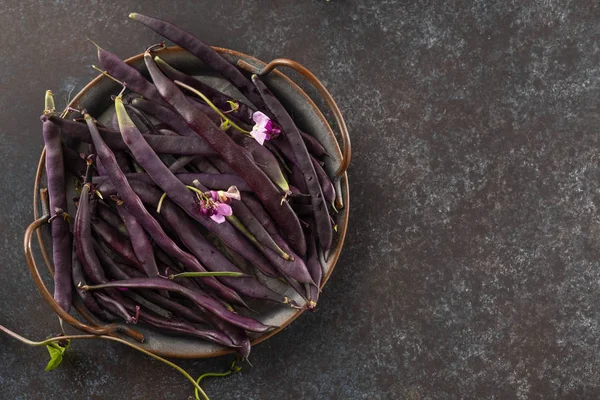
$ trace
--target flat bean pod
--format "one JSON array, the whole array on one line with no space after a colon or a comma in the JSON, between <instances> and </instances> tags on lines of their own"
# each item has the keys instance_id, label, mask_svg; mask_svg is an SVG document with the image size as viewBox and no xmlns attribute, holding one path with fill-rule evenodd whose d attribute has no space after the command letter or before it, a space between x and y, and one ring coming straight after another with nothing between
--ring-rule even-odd
<instances>
[{"instance_id":1,"label":"flat bean pod","mask_svg":"<svg viewBox=\"0 0 600 400\"><path fill-rule=\"evenodd\" d=\"M43 125L43 136L46 149L46 168L50 209L51 216L52 246L54 269L54 298L57 302L67 313L70 309L72 302L72 260L71 253L72 247L70 231L66 216L67 208L65 173L63 154L59 127L47 115L53 113L54 105L51 92L47 91L47 110L41 117Z\"/></svg>"}]
</instances>

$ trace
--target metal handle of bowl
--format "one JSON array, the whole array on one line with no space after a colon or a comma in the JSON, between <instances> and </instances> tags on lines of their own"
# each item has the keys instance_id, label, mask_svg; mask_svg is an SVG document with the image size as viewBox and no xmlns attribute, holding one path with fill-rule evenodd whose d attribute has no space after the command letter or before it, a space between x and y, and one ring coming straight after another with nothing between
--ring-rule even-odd
<instances>
[{"instance_id":1,"label":"metal handle of bowl","mask_svg":"<svg viewBox=\"0 0 600 400\"><path fill-rule=\"evenodd\" d=\"M33 235L39 228L48 223L50 215L46 212L43 216L31 223L25 231L24 240L24 249L27 262L32 277L42 296L52 309L61 319L77 329L90 334L99 335L111 335L118 331L126 335L139 342L143 342L144 336L140 333L130 328L115 324L111 324L102 326L91 326L81 322L62 309L54 299L52 295L47 288L43 281L33 255L31 243Z\"/></svg>"},{"instance_id":2,"label":"metal handle of bowl","mask_svg":"<svg viewBox=\"0 0 600 400\"><path fill-rule=\"evenodd\" d=\"M335 177L339 178L345 173L349 166L351 158L351 143L347 127L344 119L338 106L330 93L314 74L305 67L297 62L289 59L279 58L273 60L260 70L256 67L242 60L238 61L237 65L241 68L261 76L267 75L278 67L288 67L293 69L300 74L313 85L324 99L331 110L336 121L342 141L342 158L341 165L335 173Z\"/></svg>"}]
</instances>

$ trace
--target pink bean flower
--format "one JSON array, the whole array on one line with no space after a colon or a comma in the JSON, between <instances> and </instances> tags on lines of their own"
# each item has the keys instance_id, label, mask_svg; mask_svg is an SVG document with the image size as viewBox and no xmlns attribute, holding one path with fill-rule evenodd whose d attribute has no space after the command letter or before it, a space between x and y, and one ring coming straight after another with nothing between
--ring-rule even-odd
<instances>
[{"instance_id":1,"label":"pink bean flower","mask_svg":"<svg viewBox=\"0 0 600 400\"><path fill-rule=\"evenodd\" d=\"M269 140L279 135L281 132L274 124L270 118L260 111L256 111L253 115L253 120L255 123L250 134L259 144L263 145L265 140Z\"/></svg>"},{"instance_id":2,"label":"pink bean flower","mask_svg":"<svg viewBox=\"0 0 600 400\"><path fill-rule=\"evenodd\" d=\"M206 194L211 196L200 202L200 208L202 213L208 216L217 223L221 223L225 222L227 216L231 216L233 213L232 209L230 205L232 199L239 200L241 199L240 193L236 186L232 186L226 191L211 191Z\"/></svg>"}]
</instances>

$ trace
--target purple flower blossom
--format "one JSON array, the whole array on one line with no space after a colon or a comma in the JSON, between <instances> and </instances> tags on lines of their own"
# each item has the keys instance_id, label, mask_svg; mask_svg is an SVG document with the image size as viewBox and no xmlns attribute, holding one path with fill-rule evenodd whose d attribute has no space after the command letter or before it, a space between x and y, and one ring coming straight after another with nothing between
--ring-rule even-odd
<instances>
[{"instance_id":1,"label":"purple flower blossom","mask_svg":"<svg viewBox=\"0 0 600 400\"><path fill-rule=\"evenodd\" d=\"M227 216L231 216L233 212L231 206L227 204L219 202L216 202L214 207L213 209L214 213L210 216L211 219L219 224L225 222L225 217Z\"/></svg>"},{"instance_id":2,"label":"purple flower blossom","mask_svg":"<svg viewBox=\"0 0 600 400\"><path fill-rule=\"evenodd\" d=\"M225 217L233 215L232 207L229 204L232 199L240 200L241 198L239 191L236 186L232 186L226 191L216 191L212 190L206 193L206 198L201 200L200 205L200 209L201 213L209 217L217 223L221 223L225 222Z\"/></svg>"},{"instance_id":3,"label":"purple flower blossom","mask_svg":"<svg viewBox=\"0 0 600 400\"><path fill-rule=\"evenodd\" d=\"M280 129L276 128L274 124L270 118L260 111L256 111L253 115L253 120L255 123L250 134L259 144L263 145L265 140L269 140L275 137L281 133Z\"/></svg>"}]
</instances>

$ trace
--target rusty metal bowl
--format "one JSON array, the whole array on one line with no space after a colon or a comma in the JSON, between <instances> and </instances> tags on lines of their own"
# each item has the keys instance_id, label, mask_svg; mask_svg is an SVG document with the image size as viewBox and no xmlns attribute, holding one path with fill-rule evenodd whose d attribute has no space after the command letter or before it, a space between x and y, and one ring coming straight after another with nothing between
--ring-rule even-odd
<instances>
[{"instance_id":1,"label":"rusty metal bowl","mask_svg":"<svg viewBox=\"0 0 600 400\"><path fill-rule=\"evenodd\" d=\"M322 288L333 272L341 252L348 225L349 205L349 190L346 170L350 161L350 142L347 129L339 109L330 94L312 73L296 62L285 59L277 59L268 64L242 53L222 48L214 48L230 62L245 70L262 75L266 84L292 113L299 127L316 137L325 147L331 156L325 158L325 169L332 179L337 193L336 203L339 209L337 220L338 229L324 269ZM78 314L77 318L63 311L54 300L43 280L33 253L31 241L34 231L37 235L43 260L52 275L53 269L51 258L51 243L47 212L44 208L44 199L40 199L40 190L45 184L45 148L39 161L34 188L33 204L35 221L27 228L24 240L25 253L31 274L44 299L58 316L73 327L86 333L118 336L134 341L143 342L138 345L157 355L179 358L206 358L229 354L232 350L210 343L187 337L166 335L140 325L106 324L96 319L88 312L80 301L75 301L74 306ZM170 47L160 51L160 56L176 68L195 76L216 88L238 99L244 99L227 81L219 77L192 55L178 47ZM94 116L102 115L110 106L110 95L118 92L121 87L101 74L80 91L69 105L74 108L86 109ZM279 332L301 315L304 310L290 308L285 306L273 305L260 310L259 320L270 325L275 325L279 328L265 334L252 337L252 345L258 344ZM311 83L322 96L334 116L342 144L341 149L331 126L310 97L295 82L275 68L285 66L294 69ZM125 61L142 72L146 72L142 53ZM303 300L290 289L287 293L302 305Z\"/></svg>"}]
</instances>

